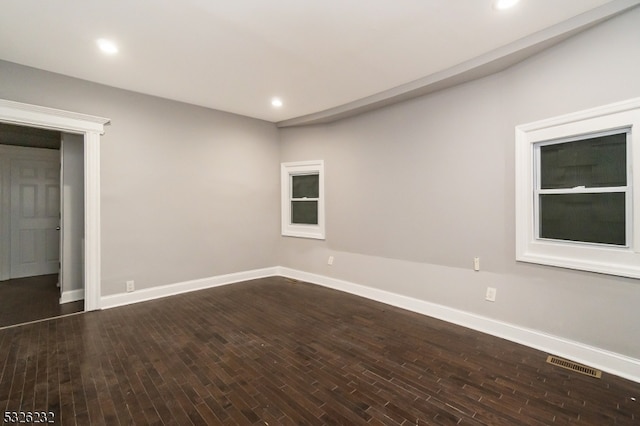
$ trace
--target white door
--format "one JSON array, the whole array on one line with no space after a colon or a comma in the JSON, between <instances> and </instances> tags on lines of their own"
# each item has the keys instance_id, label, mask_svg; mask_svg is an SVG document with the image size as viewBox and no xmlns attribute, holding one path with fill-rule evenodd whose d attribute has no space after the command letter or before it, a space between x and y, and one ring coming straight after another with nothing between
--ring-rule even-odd
<instances>
[{"instance_id":1,"label":"white door","mask_svg":"<svg viewBox=\"0 0 640 426\"><path fill-rule=\"evenodd\" d=\"M59 269L60 181L60 160L36 160L16 159L11 161L11 277L16 278L58 273Z\"/></svg>"}]
</instances>

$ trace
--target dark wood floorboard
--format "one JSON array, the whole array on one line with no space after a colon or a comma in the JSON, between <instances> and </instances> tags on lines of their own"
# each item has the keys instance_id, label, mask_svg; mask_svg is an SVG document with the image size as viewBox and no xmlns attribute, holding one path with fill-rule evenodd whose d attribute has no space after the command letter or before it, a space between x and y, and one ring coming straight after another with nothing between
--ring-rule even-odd
<instances>
[{"instance_id":1,"label":"dark wood floorboard","mask_svg":"<svg viewBox=\"0 0 640 426\"><path fill-rule=\"evenodd\" d=\"M67 303L60 305L60 290L56 285L58 278L57 274L46 275L0 281L0 327L4 327L79 312L84 311L84 301L79 301Z\"/></svg>"},{"instance_id":2,"label":"dark wood floorboard","mask_svg":"<svg viewBox=\"0 0 640 426\"><path fill-rule=\"evenodd\" d=\"M640 385L605 373L602 379L595 379L546 364L546 353L430 318L318 286L275 277L246 282L98 312L87 313L0 330L0 415L7 411L52 411L57 425L319 425L324 424L419 425L640 425Z\"/></svg>"}]
</instances>

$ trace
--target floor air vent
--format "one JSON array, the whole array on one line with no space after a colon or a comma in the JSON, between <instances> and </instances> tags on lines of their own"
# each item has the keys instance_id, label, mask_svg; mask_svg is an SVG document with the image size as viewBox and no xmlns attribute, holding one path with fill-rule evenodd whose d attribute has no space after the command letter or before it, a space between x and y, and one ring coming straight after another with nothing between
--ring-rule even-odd
<instances>
[{"instance_id":1,"label":"floor air vent","mask_svg":"<svg viewBox=\"0 0 640 426\"><path fill-rule=\"evenodd\" d=\"M547 363L567 369L576 372L590 376L596 378L601 378L602 372L599 370L561 358L555 356L549 355L547 358Z\"/></svg>"}]
</instances>

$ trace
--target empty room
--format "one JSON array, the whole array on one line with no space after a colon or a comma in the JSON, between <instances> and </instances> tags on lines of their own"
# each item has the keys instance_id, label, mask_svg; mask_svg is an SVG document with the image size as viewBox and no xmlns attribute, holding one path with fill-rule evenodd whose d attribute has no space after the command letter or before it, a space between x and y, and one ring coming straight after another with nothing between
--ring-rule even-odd
<instances>
[{"instance_id":1,"label":"empty room","mask_svg":"<svg viewBox=\"0 0 640 426\"><path fill-rule=\"evenodd\" d=\"M640 171L640 0L324 0L127 0L4 0L0 12L0 424L121 425L358 425L640 425Z\"/></svg>"}]
</instances>

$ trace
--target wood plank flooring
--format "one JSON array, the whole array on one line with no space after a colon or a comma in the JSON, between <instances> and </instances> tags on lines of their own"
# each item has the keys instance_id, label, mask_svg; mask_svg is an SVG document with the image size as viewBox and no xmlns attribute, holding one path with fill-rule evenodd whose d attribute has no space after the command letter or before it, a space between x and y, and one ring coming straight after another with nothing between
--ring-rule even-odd
<instances>
[{"instance_id":1,"label":"wood plank flooring","mask_svg":"<svg viewBox=\"0 0 640 426\"><path fill-rule=\"evenodd\" d=\"M640 425L640 385L605 373L602 379L589 378L545 363L545 353L423 316L314 285L273 277L175 296L169 298L0 330L0 408L10 411L46 411L54 414L56 425L208 425L227 424L250 425L528 425Z\"/></svg>"},{"instance_id":2,"label":"wood plank flooring","mask_svg":"<svg viewBox=\"0 0 640 426\"><path fill-rule=\"evenodd\" d=\"M84 301L71 302L60 305L60 290L56 285L58 278L58 274L54 274L0 281L0 327L8 326L84 311Z\"/></svg>"}]
</instances>

